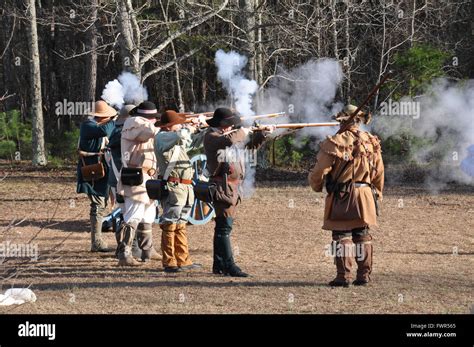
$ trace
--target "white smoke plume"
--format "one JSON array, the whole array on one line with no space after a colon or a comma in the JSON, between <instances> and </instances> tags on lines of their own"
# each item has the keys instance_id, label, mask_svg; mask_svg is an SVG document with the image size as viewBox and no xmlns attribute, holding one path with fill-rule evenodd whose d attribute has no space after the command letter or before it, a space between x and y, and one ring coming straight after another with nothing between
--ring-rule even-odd
<instances>
[{"instance_id":1,"label":"white smoke plume","mask_svg":"<svg viewBox=\"0 0 474 347\"><path fill-rule=\"evenodd\" d=\"M124 72L119 75L119 77L107 83L100 97L110 105L118 109L122 108L124 103L137 105L142 102L148 99L148 93L145 87L140 82L139 78L135 75L129 72Z\"/></svg>"},{"instance_id":2,"label":"white smoke plume","mask_svg":"<svg viewBox=\"0 0 474 347\"><path fill-rule=\"evenodd\" d=\"M217 50L215 57L215 61L218 70L217 75L218 79L222 83L228 94L234 107L239 114L243 116L252 116L256 113L252 110L253 105L253 97L258 89L258 85L256 81L247 79L243 74L243 70L247 63L247 58L233 51L227 53L222 50ZM235 152L239 156L238 160L245 163L246 173L242 186L243 194L246 198L251 196L255 190L255 168L251 166L245 157L245 152L236 147Z\"/></svg>"},{"instance_id":3,"label":"white smoke plume","mask_svg":"<svg viewBox=\"0 0 474 347\"><path fill-rule=\"evenodd\" d=\"M265 90L263 97L263 101L258 108L258 113L264 113L275 112L275 109L285 111L289 116L289 118L268 119L265 123L274 123L277 119L277 123L296 122L327 122L331 121L330 116L336 114L343 108L343 104L335 100L338 89L343 79L343 74L341 66L336 60L328 58L324 58L316 60L311 60L304 64L288 70L281 67L277 77L275 77L269 88ZM311 127L301 129L297 133L298 136L314 135L320 137L334 133L337 128L329 127Z\"/></svg>"},{"instance_id":4,"label":"white smoke plume","mask_svg":"<svg viewBox=\"0 0 474 347\"><path fill-rule=\"evenodd\" d=\"M243 69L247 63L247 58L233 51L227 53L222 50L218 50L215 56L215 60L218 70L217 74L219 81L223 84L229 95L237 111L243 116L251 116L255 114L252 108L253 97L258 89L258 85L254 80L250 80L245 77L242 72Z\"/></svg>"},{"instance_id":5,"label":"white smoke plume","mask_svg":"<svg viewBox=\"0 0 474 347\"><path fill-rule=\"evenodd\" d=\"M129 72L123 72L118 78L119 82L121 83L124 88L124 99L125 103L137 105L144 101L148 100L148 93L146 89L140 82L139 78L135 75Z\"/></svg>"},{"instance_id":6,"label":"white smoke plume","mask_svg":"<svg viewBox=\"0 0 474 347\"><path fill-rule=\"evenodd\" d=\"M389 101L383 104L380 112L374 118L372 127L384 140L391 136L396 138L407 132L423 140L423 145L413 153L413 158L418 164L427 166L431 169L431 173L426 180L427 185L432 191L436 192L443 188L446 182L453 181L469 184L473 184L473 178L468 167L470 162L469 155L469 147L474 144L474 80L466 81L459 83L452 83L445 79L438 79L433 81L426 94L415 98L405 97L396 102Z\"/></svg>"},{"instance_id":7,"label":"white smoke plume","mask_svg":"<svg viewBox=\"0 0 474 347\"><path fill-rule=\"evenodd\" d=\"M116 109L120 109L124 103L124 89L120 82L116 78L106 84L101 96L101 98L105 101L111 106L115 107Z\"/></svg>"}]
</instances>

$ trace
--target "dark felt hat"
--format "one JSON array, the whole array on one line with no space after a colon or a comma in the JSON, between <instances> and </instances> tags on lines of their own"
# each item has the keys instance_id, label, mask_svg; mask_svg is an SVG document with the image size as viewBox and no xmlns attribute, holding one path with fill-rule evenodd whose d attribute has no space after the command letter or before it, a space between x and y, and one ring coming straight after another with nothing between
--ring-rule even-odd
<instances>
[{"instance_id":1,"label":"dark felt hat","mask_svg":"<svg viewBox=\"0 0 474 347\"><path fill-rule=\"evenodd\" d=\"M230 109L226 108L217 108L213 114L213 118L207 120L207 124L212 127L219 127L236 126L240 126L241 124L241 118L231 111Z\"/></svg>"},{"instance_id":2,"label":"dark felt hat","mask_svg":"<svg viewBox=\"0 0 474 347\"><path fill-rule=\"evenodd\" d=\"M138 116L146 118L159 118L159 114L156 106L153 102L147 101L145 101L141 103L136 107L134 108L128 113L132 116Z\"/></svg>"}]
</instances>

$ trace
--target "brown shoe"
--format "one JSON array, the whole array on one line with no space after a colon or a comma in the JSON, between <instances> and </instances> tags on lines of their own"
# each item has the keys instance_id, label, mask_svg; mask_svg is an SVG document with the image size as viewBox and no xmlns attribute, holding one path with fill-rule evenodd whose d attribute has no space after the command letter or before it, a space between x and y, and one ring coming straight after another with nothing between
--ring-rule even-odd
<instances>
[{"instance_id":1,"label":"brown shoe","mask_svg":"<svg viewBox=\"0 0 474 347\"><path fill-rule=\"evenodd\" d=\"M139 262L132 257L130 256L131 257L126 257L119 259L118 266L129 267L131 267L140 266L140 262Z\"/></svg>"}]
</instances>

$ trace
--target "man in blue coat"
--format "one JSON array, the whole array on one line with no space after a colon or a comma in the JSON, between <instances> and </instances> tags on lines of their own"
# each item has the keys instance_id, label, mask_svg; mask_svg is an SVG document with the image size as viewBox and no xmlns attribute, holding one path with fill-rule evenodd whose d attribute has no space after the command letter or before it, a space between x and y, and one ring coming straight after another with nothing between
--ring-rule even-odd
<instances>
[{"instance_id":1,"label":"man in blue coat","mask_svg":"<svg viewBox=\"0 0 474 347\"><path fill-rule=\"evenodd\" d=\"M86 193L91 201L90 208L91 238L91 252L105 252L110 251L106 243L102 238L102 223L107 204L110 187L108 181L109 170L103 154L103 150L115 126L114 120L117 114L116 110L108 105L105 101L97 101L95 104L95 111L89 114L90 117L81 124L79 146L78 150L80 157L77 168L77 193ZM105 176L99 179L90 181L86 181L82 175L81 168L85 165L97 164L98 162L102 162L105 172Z\"/></svg>"}]
</instances>

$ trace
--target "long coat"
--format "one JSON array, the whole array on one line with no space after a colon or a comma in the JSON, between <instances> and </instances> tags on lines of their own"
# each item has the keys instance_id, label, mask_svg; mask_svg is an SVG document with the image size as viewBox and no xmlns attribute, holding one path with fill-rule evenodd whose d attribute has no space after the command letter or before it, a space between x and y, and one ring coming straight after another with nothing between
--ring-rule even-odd
<instances>
[{"instance_id":1,"label":"long coat","mask_svg":"<svg viewBox=\"0 0 474 347\"><path fill-rule=\"evenodd\" d=\"M123 166L138 168L139 167L143 168L143 184L136 186L123 185L120 179L117 185L117 193L125 197L130 198L135 201L147 204L151 203L146 191L146 181L152 178L149 173L150 169L156 170L157 163L154 148L154 137L159 132L159 128L155 127L154 124L144 117L134 116L127 119L124 124L121 135L121 142L122 162Z\"/></svg>"},{"instance_id":2,"label":"long coat","mask_svg":"<svg viewBox=\"0 0 474 347\"><path fill-rule=\"evenodd\" d=\"M217 183L217 194L214 204L217 216L235 217L236 207L241 197L240 190L240 185L245 176L245 163L241 160L245 158L234 158L230 164L231 168L228 178L227 185L224 185L222 180L223 172L223 166L219 166L219 162L225 161L225 150L234 148L241 149L247 148L256 149L265 141L265 135L261 132L252 133L248 134L243 128L233 130L225 134L217 128L209 128L204 135L204 148L207 159L207 170L211 176L209 181Z\"/></svg>"},{"instance_id":3,"label":"long coat","mask_svg":"<svg viewBox=\"0 0 474 347\"><path fill-rule=\"evenodd\" d=\"M88 119L81 124L80 131L79 149L86 152L97 153L100 151L104 137L109 137L111 134L115 126L115 122L111 121L105 124L100 125L92 119ZM92 183L84 181L81 171L81 167L83 166L81 158L79 159L77 167L77 193L84 193L90 195L95 195L107 197L109 193L109 186L108 181L109 169L106 163L104 156L93 156L83 157L86 165L94 164L101 160L105 169L105 177Z\"/></svg>"},{"instance_id":4,"label":"long coat","mask_svg":"<svg viewBox=\"0 0 474 347\"><path fill-rule=\"evenodd\" d=\"M109 139L108 148L110 149L111 157L116 168L119 173L122 167L121 154L121 135L123 124L116 124ZM112 163L110 163L110 170L108 182L111 187L117 187L118 178L115 174L112 168Z\"/></svg>"},{"instance_id":5,"label":"long coat","mask_svg":"<svg viewBox=\"0 0 474 347\"><path fill-rule=\"evenodd\" d=\"M329 137L320 144L320 150L317 156L316 163L308 177L309 183L314 191L321 193L326 175L330 175L334 181L348 159L354 163L349 163L344 171L336 181L340 183L347 182L353 179L357 182L371 183L376 190L381 202L384 183L384 169L379 138L367 132L359 131L355 126L341 133ZM355 197L358 202L362 218L346 221L330 219L332 205L335 194L330 193L326 196L323 229L330 230L343 231L366 226L377 226L375 202L371 187L367 186L355 188ZM355 142L359 137L359 145Z\"/></svg>"}]
</instances>

